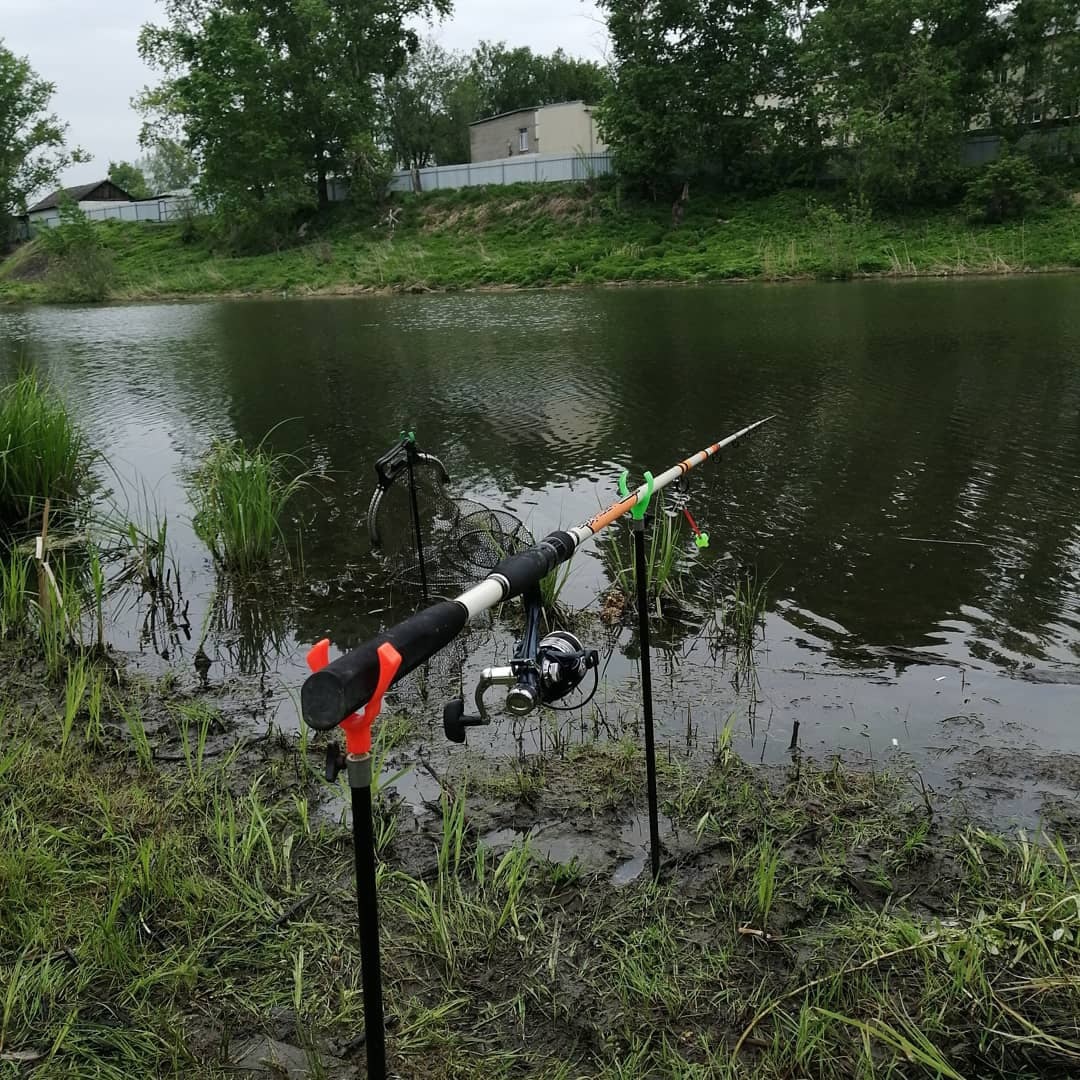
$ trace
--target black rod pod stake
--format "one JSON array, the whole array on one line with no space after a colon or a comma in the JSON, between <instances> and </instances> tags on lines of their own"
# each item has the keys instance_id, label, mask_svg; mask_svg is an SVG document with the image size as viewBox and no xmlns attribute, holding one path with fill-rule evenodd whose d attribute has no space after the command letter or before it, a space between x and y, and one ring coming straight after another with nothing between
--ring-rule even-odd
<instances>
[{"instance_id":1,"label":"black rod pod stake","mask_svg":"<svg viewBox=\"0 0 1080 1080\"><path fill-rule=\"evenodd\" d=\"M420 519L414 469L414 462L418 455L414 431L402 432L402 440L406 448L411 512L419 569L423 603L429 603L427 576L421 524Z\"/></svg>"},{"instance_id":2,"label":"black rod pod stake","mask_svg":"<svg viewBox=\"0 0 1080 1080\"><path fill-rule=\"evenodd\" d=\"M382 707L383 698L402 662L401 654L387 641L378 648L380 671L377 688L362 712L352 714L340 723L346 738L346 751L343 756L336 744L327 749L326 779L334 781L343 766L346 770L351 794L353 834L365 1023L365 1039L369 1080L385 1080L387 1074L376 879L376 863L372 819L372 726ZM308 664L312 671L320 671L329 664L329 641L324 639L308 652Z\"/></svg>"},{"instance_id":3,"label":"black rod pod stake","mask_svg":"<svg viewBox=\"0 0 1080 1080\"><path fill-rule=\"evenodd\" d=\"M653 491L653 475L646 471L647 494L631 510L631 528L634 536L636 589L639 631L641 678L647 783L651 869L654 882L659 879L660 868L660 848L657 779L651 675L648 591L648 571L645 544L645 517ZM625 471L619 481L621 493L626 494L626 475Z\"/></svg>"}]
</instances>

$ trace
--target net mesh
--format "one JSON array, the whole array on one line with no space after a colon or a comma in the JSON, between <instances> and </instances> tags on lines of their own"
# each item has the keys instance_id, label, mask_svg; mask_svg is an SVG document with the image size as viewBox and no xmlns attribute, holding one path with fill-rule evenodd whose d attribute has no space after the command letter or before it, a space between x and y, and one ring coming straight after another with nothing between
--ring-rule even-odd
<instances>
[{"instance_id":1,"label":"net mesh","mask_svg":"<svg viewBox=\"0 0 1080 1080\"><path fill-rule=\"evenodd\" d=\"M468 499L451 497L435 468L419 461L413 469L420 543L418 547L408 475L403 471L382 495L373 515L378 542L377 553L392 584L419 593L423 584L420 559L421 549L429 599L453 597L483 578L506 556L522 551L535 543L532 534L515 515Z\"/></svg>"},{"instance_id":2,"label":"net mesh","mask_svg":"<svg viewBox=\"0 0 1080 1080\"><path fill-rule=\"evenodd\" d=\"M437 467L422 460L414 463L413 480L428 599L453 598L482 579L506 556L522 551L535 543L532 534L514 514L467 499L452 497ZM403 470L382 494L373 510L373 521L368 524L378 541L375 549L389 586L420 603L424 578L421 574L408 472ZM460 693L463 670L471 653L491 647L492 625L489 620L476 620L450 644L398 685L398 693L427 707L450 687Z\"/></svg>"}]
</instances>

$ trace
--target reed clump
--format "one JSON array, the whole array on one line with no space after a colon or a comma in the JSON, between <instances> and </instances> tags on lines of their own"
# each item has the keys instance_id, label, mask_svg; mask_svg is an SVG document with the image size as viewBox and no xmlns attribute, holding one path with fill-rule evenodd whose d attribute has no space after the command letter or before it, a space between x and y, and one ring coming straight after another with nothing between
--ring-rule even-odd
<instances>
[{"instance_id":1,"label":"reed clump","mask_svg":"<svg viewBox=\"0 0 1080 1080\"><path fill-rule=\"evenodd\" d=\"M291 455L273 453L263 442L251 450L241 440L222 440L214 443L191 478L188 489L195 511L193 522L196 533L210 549L217 561L227 570L243 575L253 574L270 566L282 555L289 561L283 524L288 503L307 482L308 472L297 469L297 460Z\"/></svg>"},{"instance_id":2,"label":"reed clump","mask_svg":"<svg viewBox=\"0 0 1080 1080\"><path fill-rule=\"evenodd\" d=\"M657 614L663 616L665 609L680 606L685 594L683 583L687 564L683 552L681 518L664 512L664 503L661 495L655 501L656 513L650 515L646 540L646 578L649 599ZM602 544L603 557L613 587L603 611L623 610L635 601L637 586L637 573L632 532L614 536Z\"/></svg>"},{"instance_id":3,"label":"reed clump","mask_svg":"<svg viewBox=\"0 0 1080 1080\"><path fill-rule=\"evenodd\" d=\"M24 527L42 510L47 498L55 509L69 506L85 493L90 479L90 452L85 435L73 421L65 406L41 384L36 375L28 372L0 391L0 528L8 532Z\"/></svg>"}]
</instances>

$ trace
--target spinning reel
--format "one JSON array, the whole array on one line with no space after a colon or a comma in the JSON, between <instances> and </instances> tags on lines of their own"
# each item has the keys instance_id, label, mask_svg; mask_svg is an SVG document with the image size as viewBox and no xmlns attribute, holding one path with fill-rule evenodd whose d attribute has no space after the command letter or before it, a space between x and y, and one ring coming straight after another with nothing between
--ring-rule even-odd
<instances>
[{"instance_id":1,"label":"spinning reel","mask_svg":"<svg viewBox=\"0 0 1080 1080\"><path fill-rule=\"evenodd\" d=\"M485 695L492 686L510 686L505 702L506 711L518 717L527 716L540 705L567 711L585 706L596 693L599 679L599 653L595 650L586 650L578 638L567 631L554 631L539 639L541 604L539 590L533 590L525 595L526 630L509 665L487 668L482 671L474 696L477 715L466 715L464 699L460 696L445 704L443 717L445 737L456 743L465 742L466 728L489 724L492 720L485 706ZM591 669L594 673L593 687L583 700L569 707L554 705L577 690Z\"/></svg>"}]
</instances>

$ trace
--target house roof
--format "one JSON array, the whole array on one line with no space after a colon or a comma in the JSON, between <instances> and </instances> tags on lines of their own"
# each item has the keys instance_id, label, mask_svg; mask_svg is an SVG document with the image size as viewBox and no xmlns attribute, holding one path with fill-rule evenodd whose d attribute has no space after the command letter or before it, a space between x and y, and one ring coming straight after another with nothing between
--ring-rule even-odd
<instances>
[{"instance_id":1,"label":"house roof","mask_svg":"<svg viewBox=\"0 0 1080 1080\"><path fill-rule=\"evenodd\" d=\"M498 119L522 113L534 113L545 108L562 106L567 105L587 105L582 99L577 99L571 101L555 102L519 109L511 110L485 117L471 123L469 126L474 126Z\"/></svg>"},{"instance_id":2,"label":"house roof","mask_svg":"<svg viewBox=\"0 0 1080 1080\"><path fill-rule=\"evenodd\" d=\"M108 183L128 201L133 201L131 196L114 182L107 178L93 183L58 189L28 209L28 214L55 208L59 206L61 199L65 196L73 202L77 203L88 198L98 189Z\"/></svg>"}]
</instances>

